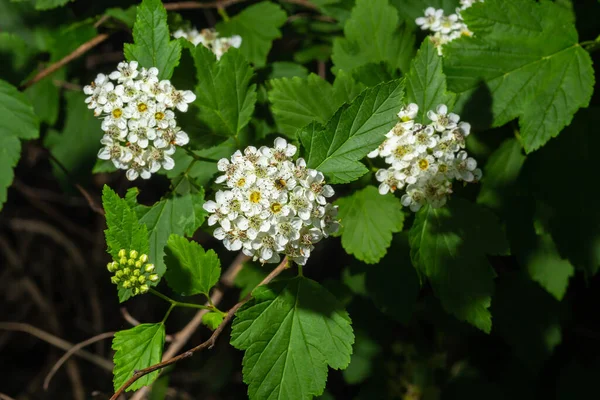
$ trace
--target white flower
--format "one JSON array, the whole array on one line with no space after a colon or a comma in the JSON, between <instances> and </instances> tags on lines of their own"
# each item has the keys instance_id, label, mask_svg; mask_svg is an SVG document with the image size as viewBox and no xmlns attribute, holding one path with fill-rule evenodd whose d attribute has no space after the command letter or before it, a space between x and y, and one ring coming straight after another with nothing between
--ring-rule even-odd
<instances>
[{"instance_id":1,"label":"white flower","mask_svg":"<svg viewBox=\"0 0 600 400\"><path fill-rule=\"evenodd\" d=\"M327 199L334 195L333 188L326 184L322 173L306 167L304 159L292 160L298 148L281 137L274 140L274 147L248 147L242 151L237 151L228 159L220 159L216 168L223 173L215 181L225 185L228 189L217 192L216 201L207 201L203 208L210 213L208 220L210 226L219 224L213 234L229 249L240 247L244 253L263 263L280 261L280 252L299 263L305 264L315 243L335 232L339 227L337 219L337 207L327 203Z\"/></svg>"},{"instance_id":2,"label":"white flower","mask_svg":"<svg viewBox=\"0 0 600 400\"><path fill-rule=\"evenodd\" d=\"M241 36L237 35L230 37L219 37L219 34L213 29L204 29L199 32L196 28L189 29L179 29L172 34L176 38L185 38L196 46L200 44L209 49L213 52L218 61L224 53L231 47L239 48L241 46L242 40Z\"/></svg>"},{"instance_id":3,"label":"white flower","mask_svg":"<svg viewBox=\"0 0 600 400\"><path fill-rule=\"evenodd\" d=\"M401 121L386 135L386 140L370 155L382 157L390 167L376 171L375 178L380 182L379 192L383 195L406 187L406 192L401 198L401 203L416 212L427 203L433 207L442 207L452 192L452 180L457 179L466 182L478 182L483 174L477 167L477 162L464 151L466 137L470 132L470 124L461 121L458 115L448 112L448 107L443 104L437 107L435 111L428 111L427 116L433 121L427 125L416 124L409 118L414 118L419 111L416 105L405 106L398 115Z\"/></svg>"},{"instance_id":4,"label":"white flower","mask_svg":"<svg viewBox=\"0 0 600 400\"><path fill-rule=\"evenodd\" d=\"M443 9L436 9L432 7L428 7L425 11L425 17L420 17L416 19L416 24L422 27L420 28L424 30L430 29L433 30L437 30L441 23L441 19L444 13Z\"/></svg>"},{"instance_id":5,"label":"white flower","mask_svg":"<svg viewBox=\"0 0 600 400\"><path fill-rule=\"evenodd\" d=\"M127 170L126 177L131 180L141 177L145 180L162 168L168 170L174 168L174 161L171 156L175 151L175 146L185 146L189 141L188 135L177 126L176 116L172 109L176 108L181 111L186 111L189 103L195 99L195 95L190 91L177 91L168 80L158 81L159 70L155 67L138 69L138 62L119 62L117 70L108 75L99 74L94 81L83 89L87 97L85 101L90 109L94 109L94 114L102 119L101 128L105 133L101 141L104 146L98 153L99 158L112 161L117 168Z\"/></svg>"}]
</instances>

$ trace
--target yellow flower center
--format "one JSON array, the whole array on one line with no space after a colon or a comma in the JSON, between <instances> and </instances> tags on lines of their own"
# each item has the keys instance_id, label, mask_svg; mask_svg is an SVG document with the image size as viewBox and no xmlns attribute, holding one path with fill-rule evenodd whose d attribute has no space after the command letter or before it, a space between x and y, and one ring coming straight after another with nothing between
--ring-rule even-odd
<instances>
[{"instance_id":1,"label":"yellow flower center","mask_svg":"<svg viewBox=\"0 0 600 400\"><path fill-rule=\"evenodd\" d=\"M244 186L246 182L245 178L241 178L237 181L236 185L239 187L243 187Z\"/></svg>"},{"instance_id":2,"label":"yellow flower center","mask_svg":"<svg viewBox=\"0 0 600 400\"><path fill-rule=\"evenodd\" d=\"M443 173L447 172L448 168L447 166L442 164L442 165L439 166L439 171Z\"/></svg>"},{"instance_id":3,"label":"yellow flower center","mask_svg":"<svg viewBox=\"0 0 600 400\"><path fill-rule=\"evenodd\" d=\"M255 191L251 193L249 198L252 203L257 203L260 201L261 197L261 193L257 191Z\"/></svg>"},{"instance_id":4,"label":"yellow flower center","mask_svg":"<svg viewBox=\"0 0 600 400\"><path fill-rule=\"evenodd\" d=\"M421 170L425 170L429 167L429 163L428 160L424 159L421 159L418 163L418 165Z\"/></svg>"},{"instance_id":5,"label":"yellow flower center","mask_svg":"<svg viewBox=\"0 0 600 400\"><path fill-rule=\"evenodd\" d=\"M139 104L138 104L137 108L139 112L143 112L147 111L148 108L146 104L145 103L141 103Z\"/></svg>"},{"instance_id":6,"label":"yellow flower center","mask_svg":"<svg viewBox=\"0 0 600 400\"><path fill-rule=\"evenodd\" d=\"M112 114L114 118L119 118L121 117L123 113L121 109L117 108L112 111Z\"/></svg>"},{"instance_id":7,"label":"yellow flower center","mask_svg":"<svg viewBox=\"0 0 600 400\"><path fill-rule=\"evenodd\" d=\"M156 112L155 114L155 118L156 120L160 120L164 119L165 115L163 112Z\"/></svg>"},{"instance_id":8,"label":"yellow flower center","mask_svg":"<svg viewBox=\"0 0 600 400\"><path fill-rule=\"evenodd\" d=\"M279 203L275 202L276 203L271 204L270 208L273 213L277 213L281 211L282 207L283 206Z\"/></svg>"}]
</instances>

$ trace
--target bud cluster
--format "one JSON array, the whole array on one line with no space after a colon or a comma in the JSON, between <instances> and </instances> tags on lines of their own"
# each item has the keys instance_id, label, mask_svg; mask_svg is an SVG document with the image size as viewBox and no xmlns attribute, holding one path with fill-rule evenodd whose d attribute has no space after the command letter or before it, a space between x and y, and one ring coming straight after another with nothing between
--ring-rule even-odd
<instances>
[{"instance_id":1,"label":"bud cluster","mask_svg":"<svg viewBox=\"0 0 600 400\"><path fill-rule=\"evenodd\" d=\"M301 157L294 162L292 158L297 151L296 146L289 144L282 138L276 138L273 148L264 146L260 148L249 146L242 152L238 150L232 155L230 160L225 158L218 161L218 169L225 173L216 179L216 183L224 183L228 189L216 192L216 201L207 201L203 206L210 214L208 221L209 226L220 224L213 233L216 238L223 241L226 248L233 251L242 250L246 255L251 256L263 263L274 263L280 261L280 252L293 261L301 265L305 264L315 244L338 229L337 208L326 200L334 194L332 187L327 185L321 172L306 167L306 163Z\"/></svg>"},{"instance_id":2,"label":"bud cluster","mask_svg":"<svg viewBox=\"0 0 600 400\"><path fill-rule=\"evenodd\" d=\"M114 274L111 278L111 282L120 288L132 290L133 295L146 293L150 290L149 283L158 281L159 277L154 271L155 267L152 263L147 263L149 257L145 254L139 255L136 250L129 250L121 249L118 254L118 259L107 264L108 271Z\"/></svg>"},{"instance_id":3,"label":"bud cluster","mask_svg":"<svg viewBox=\"0 0 600 400\"><path fill-rule=\"evenodd\" d=\"M108 75L99 74L91 84L84 87L84 93L89 96L85 100L89 109L93 109L95 115L102 118L101 128L105 133L100 142L104 147L97 153L100 159L112 161L116 168L127 170L126 176L130 180L136 180L140 176L144 179L149 179L151 175L162 168L169 170L174 167L174 161L171 157L175 151L175 146L183 146L189 142L188 135L178 126L173 108L186 113L189 104L196 99L195 94L188 90L182 91L175 88L169 80L158 80L159 71L155 67L138 69L138 62L119 62L117 70Z\"/></svg>"},{"instance_id":4,"label":"bud cluster","mask_svg":"<svg viewBox=\"0 0 600 400\"><path fill-rule=\"evenodd\" d=\"M434 33L431 37L433 42L437 49L441 57L443 50L443 45L463 36L472 36L473 34L468 28L461 15L461 11L471 7L476 2L482 2L485 0L460 0L461 6L456 9L456 13L445 16L443 9L436 9L433 7L428 7L425 11L425 15L416 19L416 24L420 26L422 30L430 30Z\"/></svg>"},{"instance_id":5,"label":"bud cluster","mask_svg":"<svg viewBox=\"0 0 600 400\"><path fill-rule=\"evenodd\" d=\"M461 121L457 114L449 113L446 105L442 104L437 107L435 112L431 109L426 116L432 123L425 125L413 121L420 108L414 103L402 108L398 115L399 121L386 135L386 140L375 150L367 155L371 158L380 157L391 167L376 171L376 179L380 182L379 193L384 194L406 187L406 192L401 199L403 205L415 212L427 203L436 208L443 206L452 192L452 181L456 179L466 182L478 182L482 175L481 170L477 168L477 162L464 151L466 138L470 132L470 124Z\"/></svg>"},{"instance_id":6,"label":"bud cluster","mask_svg":"<svg viewBox=\"0 0 600 400\"><path fill-rule=\"evenodd\" d=\"M199 32L196 28L191 29L180 29L174 32L173 35L176 39L182 37L186 39L196 46L200 44L212 51L216 56L218 61L224 53L228 51L230 47L238 48L241 46L242 40L241 36L237 35L229 37L219 37L219 33L212 29L203 29Z\"/></svg>"}]
</instances>

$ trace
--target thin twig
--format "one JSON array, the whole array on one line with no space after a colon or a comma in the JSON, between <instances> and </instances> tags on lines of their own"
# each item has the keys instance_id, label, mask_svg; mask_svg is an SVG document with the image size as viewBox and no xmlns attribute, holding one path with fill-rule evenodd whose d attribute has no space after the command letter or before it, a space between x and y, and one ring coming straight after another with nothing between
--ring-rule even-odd
<instances>
[{"instance_id":1,"label":"thin twig","mask_svg":"<svg viewBox=\"0 0 600 400\"><path fill-rule=\"evenodd\" d=\"M124 319L130 324L135 327L136 326L140 325L140 322L132 316L131 315L128 311L126 307L122 307L121 306L120 311Z\"/></svg>"},{"instance_id":2,"label":"thin twig","mask_svg":"<svg viewBox=\"0 0 600 400\"><path fill-rule=\"evenodd\" d=\"M33 326L28 324L16 322L0 322L0 330L17 331L28 333L54 346L62 349L66 351L70 350L75 345L49 333ZM101 357L83 350L78 350L74 354L108 371L112 371L113 367L113 363Z\"/></svg>"},{"instance_id":3,"label":"thin twig","mask_svg":"<svg viewBox=\"0 0 600 400\"><path fill-rule=\"evenodd\" d=\"M43 386L44 390L47 390L52 379L55 374L66 361L76 352L80 349L101 340L105 340L106 339L114 336L115 332L107 332L95 336L86 340L75 345L64 354L55 364L47 375L44 381Z\"/></svg>"},{"instance_id":4,"label":"thin twig","mask_svg":"<svg viewBox=\"0 0 600 400\"><path fill-rule=\"evenodd\" d=\"M47 151L49 157L65 174L70 181L70 182L84 197L88 203L89 207L95 212L100 215L104 216L105 213L102 207L97 204L93 198L86 189L85 189L73 179L70 173L66 167L49 151Z\"/></svg>"},{"instance_id":5,"label":"thin twig","mask_svg":"<svg viewBox=\"0 0 600 400\"><path fill-rule=\"evenodd\" d=\"M142 377L155 371L159 370L175 363L183 359L191 357L195 353L207 349L212 349L218 337L232 319L239 308L251 299L251 292L242 300L236 304L229 310L221 323L213 333L208 340L193 348L170 359L141 370L136 371L130 379L116 391L110 400L115 400L130 386L136 381ZM261 286L269 283L285 269L289 267L287 256L271 273L260 282L257 286Z\"/></svg>"},{"instance_id":6,"label":"thin twig","mask_svg":"<svg viewBox=\"0 0 600 400\"><path fill-rule=\"evenodd\" d=\"M177 355L189 340L201 324L203 317L209 310L199 310L196 314L184 328L177 333L173 335L173 341L162 356L162 361L166 361ZM213 305L218 306L223 296L224 289L233 287L235 278L242 268L244 263L251 258L240 252L232 262L220 279L220 283L221 289L215 289L211 295L211 299L204 304L208 306L212 302ZM130 400L143 400L151 386L145 386L140 389L132 396Z\"/></svg>"},{"instance_id":7,"label":"thin twig","mask_svg":"<svg viewBox=\"0 0 600 400\"><path fill-rule=\"evenodd\" d=\"M239 3L246 1L247 0L222 0L218 1L209 2L189 1L177 2L169 3L165 3L164 6L166 10L171 11L181 10L188 9L195 9L218 8L224 8L234 4Z\"/></svg>"},{"instance_id":8,"label":"thin twig","mask_svg":"<svg viewBox=\"0 0 600 400\"><path fill-rule=\"evenodd\" d=\"M104 33L98 35L95 37L84 43L72 52L55 63L52 64L37 74L31 79L23 84L20 88L25 89L36 83L47 76L51 74L75 59L79 57L94 47L106 40L110 36Z\"/></svg>"}]
</instances>

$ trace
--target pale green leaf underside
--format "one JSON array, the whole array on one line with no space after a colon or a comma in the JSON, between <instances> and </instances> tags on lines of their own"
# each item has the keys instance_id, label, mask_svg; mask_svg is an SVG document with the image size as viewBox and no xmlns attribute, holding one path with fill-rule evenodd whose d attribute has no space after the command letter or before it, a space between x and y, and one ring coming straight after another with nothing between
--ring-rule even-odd
<instances>
[{"instance_id":1,"label":"pale green leaf underside","mask_svg":"<svg viewBox=\"0 0 600 400\"><path fill-rule=\"evenodd\" d=\"M469 96L483 81L491 92L493 120L494 126L500 126L518 117L524 148L528 152L538 149L570 123L575 112L580 108L588 106L594 86L594 74L590 56L578 43L578 34L565 9L548 1L537 3L532 0L487 0L463 12L465 21L474 34L473 38L462 38L445 46L444 52L445 56L444 65L449 88L464 98Z\"/></svg>"},{"instance_id":2,"label":"pale green leaf underside","mask_svg":"<svg viewBox=\"0 0 600 400\"><path fill-rule=\"evenodd\" d=\"M207 124L213 134L229 136L236 136L249 122L253 114L256 101L256 85L251 83L254 71L246 61L238 49L231 49L217 62L215 55L208 49L200 45L190 50L194 59L198 84L195 91L197 98L195 103L200 109L199 118Z\"/></svg>"},{"instance_id":3,"label":"pale green leaf underside","mask_svg":"<svg viewBox=\"0 0 600 400\"><path fill-rule=\"evenodd\" d=\"M141 67L156 67L159 71L159 79L168 79L172 76L174 68L179 64L179 60L181 56L181 45L176 41L171 41L170 38L169 28L167 24L167 14L161 1L159 0L144 0L138 7L133 32L134 44L125 44L124 49L125 56L128 61L138 61Z\"/></svg>"},{"instance_id":4,"label":"pale green leaf underside","mask_svg":"<svg viewBox=\"0 0 600 400\"><path fill-rule=\"evenodd\" d=\"M231 345L245 352L243 363L243 372L244 380L249 386L248 392L250 399L288 400L307 400L322 393L327 379L327 366L336 369L343 369L349 364L354 336L348 315L334 296L316 282L303 277L297 277L292 279L279 281L258 288L253 291L253 298L237 312L232 326Z\"/></svg>"},{"instance_id":5,"label":"pale green leaf underside","mask_svg":"<svg viewBox=\"0 0 600 400\"><path fill-rule=\"evenodd\" d=\"M267 56L271 48L273 40L281 37L281 32L279 28L284 25L287 18L285 11L278 5L268 1L264 1L247 7L228 21L219 23L216 27L221 36L227 36L238 35L242 37L242 42L240 50L247 60L252 63L257 67L261 67L265 65Z\"/></svg>"},{"instance_id":6,"label":"pale green leaf underside","mask_svg":"<svg viewBox=\"0 0 600 400\"><path fill-rule=\"evenodd\" d=\"M345 72L340 70L333 85L316 75L311 73L307 78L298 78L300 77L275 79L270 81L271 88L268 93L269 100L272 104L272 110L278 127L281 132L289 136L295 135L297 131L314 121L320 124L325 124L344 103L349 103L364 89L364 85L356 82Z\"/></svg>"},{"instance_id":7,"label":"pale green leaf underside","mask_svg":"<svg viewBox=\"0 0 600 400\"><path fill-rule=\"evenodd\" d=\"M487 333L491 330L491 315L489 309L494 288L495 273L485 255L504 253L508 246L501 229L492 213L460 198L454 198L447 206L437 209L428 206L420 210L409 233L412 261L415 266L430 282L436 295L446 310L460 319L468 322Z\"/></svg>"},{"instance_id":8,"label":"pale green leaf underside","mask_svg":"<svg viewBox=\"0 0 600 400\"><path fill-rule=\"evenodd\" d=\"M332 58L335 69L350 71L357 67L369 63L388 62L390 66L407 72L410 60L414 53L415 38L413 28L399 23L398 13L394 7L390 5L388 0L357 0L356 5L353 9L350 17L344 27L344 37L334 39Z\"/></svg>"},{"instance_id":9,"label":"pale green leaf underside","mask_svg":"<svg viewBox=\"0 0 600 400\"><path fill-rule=\"evenodd\" d=\"M397 113L401 107L404 90L403 80L396 80L364 90L351 104L341 107L324 127L316 123L311 124L300 131L298 135L301 143L305 150L305 156L308 167L320 170L326 175L331 183L346 183L357 179L368 171L359 161L382 142L385 138L385 134L392 128L397 121Z\"/></svg>"},{"instance_id":10,"label":"pale green leaf underside","mask_svg":"<svg viewBox=\"0 0 600 400\"><path fill-rule=\"evenodd\" d=\"M218 282L221 271L219 258L213 250L206 251L197 243L178 235L171 235L167 243L165 259L165 264L168 266L165 278L170 287L178 294L187 296L197 294L204 294L208 296L210 289Z\"/></svg>"},{"instance_id":11,"label":"pale green leaf underside","mask_svg":"<svg viewBox=\"0 0 600 400\"><path fill-rule=\"evenodd\" d=\"M392 240L392 233L402 231L404 216L400 200L392 195L381 196L375 186L368 186L364 189L356 192L350 196L337 200L336 204L340 207L338 216L341 221L342 229L341 233L343 246L347 253L352 254L358 259L367 263L376 263L385 255Z\"/></svg>"},{"instance_id":12,"label":"pale green leaf underside","mask_svg":"<svg viewBox=\"0 0 600 400\"><path fill-rule=\"evenodd\" d=\"M133 328L115 333L112 345L112 349L116 351L114 357L114 362L115 366L113 372L114 376L113 380L115 391L119 388L133 375L136 370L141 370L157 363L161 362L165 338L165 328L163 323L156 324L141 324ZM136 380L126 391L132 391L137 390L144 386L151 384L157 377L160 371L155 371Z\"/></svg>"},{"instance_id":13,"label":"pale green leaf underside","mask_svg":"<svg viewBox=\"0 0 600 400\"><path fill-rule=\"evenodd\" d=\"M446 78L442 70L442 59L438 54L436 49L431 40L426 38L423 42L416 56L413 60L409 71L406 77L406 81L407 103L416 103L419 107L419 111L415 120L420 123L425 124L431 122L426 116L428 110L434 110L440 104L446 104L450 110L454 103L455 95L447 91L446 84Z\"/></svg>"}]
</instances>

